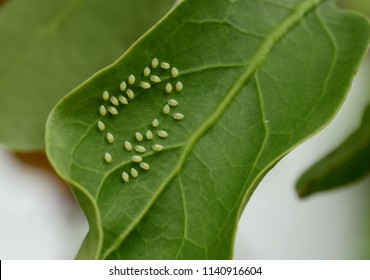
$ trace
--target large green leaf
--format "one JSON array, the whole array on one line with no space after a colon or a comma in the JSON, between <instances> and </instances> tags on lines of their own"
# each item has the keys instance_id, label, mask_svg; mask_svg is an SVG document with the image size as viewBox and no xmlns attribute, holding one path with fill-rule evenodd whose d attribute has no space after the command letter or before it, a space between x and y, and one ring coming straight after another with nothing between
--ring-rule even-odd
<instances>
[{"instance_id":1,"label":"large green leaf","mask_svg":"<svg viewBox=\"0 0 370 280\"><path fill-rule=\"evenodd\" d=\"M44 129L47 116L58 101L71 90L99 69L111 63L125 51L132 43L169 10L174 1L168 0L112 0L108 1L94 0L15 0L8 3L0 9L0 52L1 56L0 69L0 142L12 149L21 151L40 150L44 149Z\"/></svg>"},{"instance_id":2,"label":"large green leaf","mask_svg":"<svg viewBox=\"0 0 370 280\"><path fill-rule=\"evenodd\" d=\"M114 64L99 72L68 95L54 108L47 121L46 144L48 157L60 176L69 182L89 221L90 229L77 258L168 259L231 259L234 238L238 220L244 207L263 175L293 148L323 127L331 120L343 101L354 74L368 47L369 41L369 23L365 18L353 13L338 10L331 1L309 0L232 1L220 0L185 0L156 26L136 43ZM133 73L137 79L132 87L136 97L126 105L115 106L120 114L100 116L99 107L103 104L108 107L111 102L101 99L105 90L116 97L123 93L118 86ZM163 80L159 83L153 83L143 75L143 69L150 66L154 56L180 69L180 76L172 78L169 71L158 67L150 70ZM130 158L139 152L127 152L123 145L126 140L147 149L142 159L150 165L150 170L144 171ZM167 83L174 85L180 80L185 88L179 93L174 90L169 95L164 91ZM163 113L162 109L171 97L180 103L168 115ZM135 132L145 134L148 129L155 133L152 140L136 141ZM123 172L130 174L131 167L139 171L139 176L135 179L130 176L126 184L121 177ZM140 89L139 81L150 81L151 89ZM154 143L164 145L164 151L156 152L151 148ZM156 136L159 129L169 132L167 139ZM176 113L182 113L186 117L179 122L171 117ZM98 131L97 122L102 120L106 126L104 132ZM109 164L103 159L106 152L112 155L113 161ZM109 145L106 136L108 132L113 134L115 141ZM154 128L151 124L153 119L159 119L159 127Z\"/></svg>"},{"instance_id":3,"label":"large green leaf","mask_svg":"<svg viewBox=\"0 0 370 280\"><path fill-rule=\"evenodd\" d=\"M320 160L307 170L300 178L297 183L297 190L300 196L304 197L318 191L328 190L342 186L353 182L362 178L366 175L370 173L370 105L366 110L363 117L361 126L352 134L337 148L329 154Z\"/></svg>"}]
</instances>

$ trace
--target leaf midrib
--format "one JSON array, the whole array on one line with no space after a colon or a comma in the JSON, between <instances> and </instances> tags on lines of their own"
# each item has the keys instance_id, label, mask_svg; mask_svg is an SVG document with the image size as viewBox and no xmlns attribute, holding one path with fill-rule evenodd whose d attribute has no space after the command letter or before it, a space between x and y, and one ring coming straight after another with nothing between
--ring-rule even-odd
<instances>
[{"instance_id":1,"label":"leaf midrib","mask_svg":"<svg viewBox=\"0 0 370 280\"><path fill-rule=\"evenodd\" d=\"M223 99L214 111L196 131L190 136L186 142L179 160L172 173L167 178L158 190L156 194L138 217L136 221L120 235L110 248L109 247L101 257L104 259L110 254L119 247L122 242L139 223L166 187L180 172L185 164L190 153L195 145L210 128L214 126L244 86L259 69L264 63L272 50L283 37L305 17L307 13L314 9L320 4L327 0L306 0L293 8L291 14L287 17L267 36L243 73L239 79L238 78L225 95Z\"/></svg>"}]
</instances>

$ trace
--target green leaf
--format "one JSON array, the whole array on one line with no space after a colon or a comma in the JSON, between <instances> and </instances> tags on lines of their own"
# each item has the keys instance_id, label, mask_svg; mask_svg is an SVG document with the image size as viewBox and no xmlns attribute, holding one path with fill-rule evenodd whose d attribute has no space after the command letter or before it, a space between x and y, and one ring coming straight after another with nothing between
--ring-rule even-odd
<instances>
[{"instance_id":1,"label":"green leaf","mask_svg":"<svg viewBox=\"0 0 370 280\"><path fill-rule=\"evenodd\" d=\"M364 17L337 9L331 1L308 0L304 1L280 0L261 1L185 0L157 25L138 41L115 63L99 72L68 95L54 108L47 121L46 144L48 157L60 176L70 183L90 223L90 229L77 258L162 259L227 259L232 257L233 242L238 220L246 203L264 174L292 149L327 124L333 117L344 99L352 78L369 45L369 22ZM127 105L116 106L120 114L100 116L99 107L111 103L101 98L105 90L117 98L122 93L118 86L132 74L136 75L136 83L131 87L136 95ZM159 83L151 83L151 89L140 89L139 81L151 81L143 75L143 68L149 67L153 57L169 63L181 71L177 78L171 77L170 71L158 67L150 70L163 80ZM130 158L139 152L127 152L124 146L125 141L147 148L142 159L151 166L149 170L143 170ZM174 90L168 95L165 90L167 82L174 85L180 80L184 86L180 94ZM154 133L153 140L136 141L135 132L145 134L148 129ZM180 104L171 108L170 115L163 114L162 109L171 97ZM139 171L139 176L135 179L130 175L127 184L121 178L123 172L130 174L131 167ZM165 146L162 152L154 152L151 148L154 143ZM179 121L172 118L173 113L183 113L185 118ZM169 136L165 138L157 137L158 130L168 131ZM105 152L112 154L112 161L109 165L104 159ZM104 132L99 131L97 121L103 121L106 127ZM106 136L109 131L116 140L109 145ZM155 128L151 123L158 118L160 125Z\"/></svg>"},{"instance_id":2,"label":"green leaf","mask_svg":"<svg viewBox=\"0 0 370 280\"><path fill-rule=\"evenodd\" d=\"M296 186L299 196L304 197L316 192L333 189L353 182L362 178L370 172L370 107L369 105L363 116L362 123L360 127L343 142L340 146L320 160L307 170L299 179Z\"/></svg>"},{"instance_id":3,"label":"green leaf","mask_svg":"<svg viewBox=\"0 0 370 280\"><path fill-rule=\"evenodd\" d=\"M368 16L370 16L370 2L367 0L338 0L338 4L339 6L354 10L359 11L364 14Z\"/></svg>"},{"instance_id":4,"label":"green leaf","mask_svg":"<svg viewBox=\"0 0 370 280\"><path fill-rule=\"evenodd\" d=\"M44 130L47 117L51 110L61 98L84 80L103 67L113 62L118 57L142 34L169 10L174 1L166 0L112 0L108 2L97 0L18 0L10 1L0 9L0 36L1 40L0 49L1 58L0 67L0 142L12 149L20 151L44 150Z\"/></svg>"}]
</instances>

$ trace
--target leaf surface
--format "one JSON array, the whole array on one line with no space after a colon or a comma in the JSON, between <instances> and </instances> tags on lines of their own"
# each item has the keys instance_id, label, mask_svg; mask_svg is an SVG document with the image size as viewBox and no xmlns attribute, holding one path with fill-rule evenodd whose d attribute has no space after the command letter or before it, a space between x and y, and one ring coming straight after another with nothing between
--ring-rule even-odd
<instances>
[{"instance_id":1,"label":"leaf surface","mask_svg":"<svg viewBox=\"0 0 370 280\"><path fill-rule=\"evenodd\" d=\"M0 52L1 56L0 69L0 142L14 150L23 151L44 150L44 130L47 117L51 110L61 98L79 84L98 70L113 62L118 57L141 35L170 9L174 1L166 0L110 0L108 5L107 1L94 0L18 0L10 1L0 9Z\"/></svg>"},{"instance_id":2,"label":"leaf surface","mask_svg":"<svg viewBox=\"0 0 370 280\"><path fill-rule=\"evenodd\" d=\"M298 193L302 198L316 192L340 187L358 180L362 178L370 173L370 107L369 105L364 113L361 126L353 133L337 148L316 163L305 172L299 179L296 186Z\"/></svg>"},{"instance_id":3,"label":"leaf surface","mask_svg":"<svg viewBox=\"0 0 370 280\"><path fill-rule=\"evenodd\" d=\"M365 18L353 13L338 10L331 1L309 0L232 1L220 0L205 1L185 0L138 41L115 63L95 75L72 92L54 108L47 122L47 155L59 174L70 183L90 223L90 229L77 258L124 259L227 259L232 257L233 242L238 220L244 207L263 175L287 153L330 121L343 101L353 76L369 45L369 23ZM121 82L128 84L131 73L136 77L135 85L129 86L136 95L127 105L114 106L119 114L100 116L99 107L113 105L102 99L104 90L117 98L128 93L120 91ZM153 57L179 69L179 77L172 77L171 70L151 67ZM177 81L183 82L182 92L165 93L167 82L175 88ZM139 154L151 167L145 171L131 158ZM146 152L126 151L125 142L146 147ZM158 83L152 82L143 72L146 66L162 80ZM175 99L180 104L170 107L170 114L164 114L169 108L164 108L169 99ZM163 138L156 136L159 129L168 132L168 137ZM164 145L161 152L151 150L154 144ZM150 89L141 89L141 80L151 84ZM183 113L184 119L176 121L173 117L175 113ZM147 140L145 134L149 129L154 133L153 139ZM112 162L108 163L103 159L106 152L112 156ZM111 145L107 138L108 131L116 138ZM97 126L98 121L104 122L105 129L102 133ZM136 140L136 131L145 136L143 141ZM128 174L129 180L126 184L121 176L124 171ZM138 178L132 178L131 167L138 171ZM156 118L159 122L159 127L153 127L152 122Z\"/></svg>"}]
</instances>

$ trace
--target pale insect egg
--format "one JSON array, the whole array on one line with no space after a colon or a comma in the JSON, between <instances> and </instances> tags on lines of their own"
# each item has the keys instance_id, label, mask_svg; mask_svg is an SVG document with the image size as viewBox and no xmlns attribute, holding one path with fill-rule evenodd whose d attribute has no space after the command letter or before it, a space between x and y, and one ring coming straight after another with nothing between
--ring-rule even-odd
<instances>
[{"instance_id":1,"label":"pale insect egg","mask_svg":"<svg viewBox=\"0 0 370 280\"><path fill-rule=\"evenodd\" d=\"M131 168L131 174L133 178L137 178L139 174L138 175L138 171L134 168Z\"/></svg>"},{"instance_id":2,"label":"pale insect egg","mask_svg":"<svg viewBox=\"0 0 370 280\"><path fill-rule=\"evenodd\" d=\"M149 67L145 67L147 68L144 68L143 73L144 76L146 77L150 75L151 71Z\"/></svg>"},{"instance_id":3,"label":"pale insect egg","mask_svg":"<svg viewBox=\"0 0 370 280\"><path fill-rule=\"evenodd\" d=\"M131 74L128 79L128 83L131 85L133 85L135 82L135 76L132 74Z\"/></svg>"},{"instance_id":4,"label":"pale insect egg","mask_svg":"<svg viewBox=\"0 0 370 280\"><path fill-rule=\"evenodd\" d=\"M170 94L172 92L172 88L173 88L171 84L169 83L167 83L165 87L165 90L167 94Z\"/></svg>"},{"instance_id":5,"label":"pale insect egg","mask_svg":"<svg viewBox=\"0 0 370 280\"><path fill-rule=\"evenodd\" d=\"M151 140L153 138L153 134L149 129L146 133L146 136L147 140Z\"/></svg>"},{"instance_id":6,"label":"pale insect egg","mask_svg":"<svg viewBox=\"0 0 370 280\"><path fill-rule=\"evenodd\" d=\"M158 76L154 75L150 75L150 80L155 83L157 83L161 82L161 80Z\"/></svg>"},{"instance_id":7,"label":"pale insect egg","mask_svg":"<svg viewBox=\"0 0 370 280\"><path fill-rule=\"evenodd\" d=\"M150 168L149 164L145 163L146 162L142 162L141 161L140 166L143 170L149 170Z\"/></svg>"},{"instance_id":8,"label":"pale insect egg","mask_svg":"<svg viewBox=\"0 0 370 280\"><path fill-rule=\"evenodd\" d=\"M178 105L178 101L174 99L170 99L167 101L168 105L169 105L173 107L174 107Z\"/></svg>"},{"instance_id":9,"label":"pale insect egg","mask_svg":"<svg viewBox=\"0 0 370 280\"><path fill-rule=\"evenodd\" d=\"M135 136L137 140L137 141L141 142L143 139L143 135L141 133L137 132L136 131Z\"/></svg>"},{"instance_id":10,"label":"pale insect egg","mask_svg":"<svg viewBox=\"0 0 370 280\"><path fill-rule=\"evenodd\" d=\"M120 90L123 91L125 91L127 86L126 82L124 81L122 82L121 82L120 86Z\"/></svg>"},{"instance_id":11,"label":"pale insect egg","mask_svg":"<svg viewBox=\"0 0 370 280\"><path fill-rule=\"evenodd\" d=\"M159 125L159 123L158 119L154 119L152 122L152 126L154 127L158 127Z\"/></svg>"},{"instance_id":12,"label":"pale insect egg","mask_svg":"<svg viewBox=\"0 0 370 280\"><path fill-rule=\"evenodd\" d=\"M132 149L132 145L129 141L125 141L124 146L127 151L131 151Z\"/></svg>"},{"instance_id":13,"label":"pale insect egg","mask_svg":"<svg viewBox=\"0 0 370 280\"><path fill-rule=\"evenodd\" d=\"M171 110L169 105L167 103L163 108L162 112L164 113L162 114L169 114Z\"/></svg>"},{"instance_id":14,"label":"pale insect egg","mask_svg":"<svg viewBox=\"0 0 370 280\"><path fill-rule=\"evenodd\" d=\"M115 107L109 106L108 107L108 111L113 115L117 115L118 113L117 109Z\"/></svg>"},{"instance_id":15,"label":"pale insect egg","mask_svg":"<svg viewBox=\"0 0 370 280\"><path fill-rule=\"evenodd\" d=\"M127 89L126 93L129 99L134 99L135 96L133 91L131 89Z\"/></svg>"},{"instance_id":16,"label":"pale insect egg","mask_svg":"<svg viewBox=\"0 0 370 280\"><path fill-rule=\"evenodd\" d=\"M128 104L128 100L123 96L121 95L120 94L118 98L121 103L125 105Z\"/></svg>"},{"instance_id":17,"label":"pale insect egg","mask_svg":"<svg viewBox=\"0 0 370 280\"><path fill-rule=\"evenodd\" d=\"M99 109L100 114L101 116L105 116L107 112L107 111L104 105L101 105Z\"/></svg>"},{"instance_id":18,"label":"pale insect egg","mask_svg":"<svg viewBox=\"0 0 370 280\"><path fill-rule=\"evenodd\" d=\"M171 74L173 78L177 78L179 74L179 72L177 68L173 67L171 70Z\"/></svg>"},{"instance_id":19,"label":"pale insect egg","mask_svg":"<svg viewBox=\"0 0 370 280\"><path fill-rule=\"evenodd\" d=\"M140 87L144 89L149 89L151 86L148 82L142 81L140 83Z\"/></svg>"},{"instance_id":20,"label":"pale insect egg","mask_svg":"<svg viewBox=\"0 0 370 280\"><path fill-rule=\"evenodd\" d=\"M157 133L158 136L162 138L164 138L168 137L168 133L167 132L163 130L159 130Z\"/></svg>"},{"instance_id":21,"label":"pale insect egg","mask_svg":"<svg viewBox=\"0 0 370 280\"><path fill-rule=\"evenodd\" d=\"M176 84L176 91L179 92L183 90L183 85L179 80Z\"/></svg>"},{"instance_id":22,"label":"pale insect egg","mask_svg":"<svg viewBox=\"0 0 370 280\"><path fill-rule=\"evenodd\" d=\"M104 156L104 158L107 163L111 163L112 162L112 158L111 154L106 152Z\"/></svg>"},{"instance_id":23,"label":"pale insect egg","mask_svg":"<svg viewBox=\"0 0 370 280\"><path fill-rule=\"evenodd\" d=\"M114 141L114 137L112 133L108 132L106 136L107 137L107 141L110 143L113 143Z\"/></svg>"},{"instance_id":24,"label":"pale insect egg","mask_svg":"<svg viewBox=\"0 0 370 280\"><path fill-rule=\"evenodd\" d=\"M131 159L133 162L137 162L138 163L142 161L142 157L141 157L137 155L133 156L132 155Z\"/></svg>"},{"instance_id":25,"label":"pale insect egg","mask_svg":"<svg viewBox=\"0 0 370 280\"><path fill-rule=\"evenodd\" d=\"M175 113L173 116L174 119L178 120L182 120L184 117L184 115L180 113Z\"/></svg>"},{"instance_id":26,"label":"pale insect egg","mask_svg":"<svg viewBox=\"0 0 370 280\"><path fill-rule=\"evenodd\" d=\"M159 144L156 144L152 146L152 148L153 150L158 152L163 150L163 146Z\"/></svg>"},{"instance_id":27,"label":"pale insect egg","mask_svg":"<svg viewBox=\"0 0 370 280\"><path fill-rule=\"evenodd\" d=\"M157 58L153 58L151 64L152 68L156 68L158 66L159 62Z\"/></svg>"},{"instance_id":28,"label":"pale insect egg","mask_svg":"<svg viewBox=\"0 0 370 280\"><path fill-rule=\"evenodd\" d=\"M106 130L105 129L105 125L102 121L98 121L97 125L99 130L102 131Z\"/></svg>"},{"instance_id":29,"label":"pale insect egg","mask_svg":"<svg viewBox=\"0 0 370 280\"><path fill-rule=\"evenodd\" d=\"M138 145L136 147L135 145L135 150L140 153L144 153L146 151L145 147Z\"/></svg>"},{"instance_id":30,"label":"pale insect egg","mask_svg":"<svg viewBox=\"0 0 370 280\"><path fill-rule=\"evenodd\" d=\"M129 180L129 175L125 172L122 173L122 178L125 183L127 183Z\"/></svg>"},{"instance_id":31,"label":"pale insect egg","mask_svg":"<svg viewBox=\"0 0 370 280\"><path fill-rule=\"evenodd\" d=\"M170 64L166 62L162 62L160 66L162 69L169 69L170 68Z\"/></svg>"},{"instance_id":32,"label":"pale insect egg","mask_svg":"<svg viewBox=\"0 0 370 280\"><path fill-rule=\"evenodd\" d=\"M109 95L108 91L104 91L102 95L103 100L107 101L109 99Z\"/></svg>"},{"instance_id":33,"label":"pale insect egg","mask_svg":"<svg viewBox=\"0 0 370 280\"><path fill-rule=\"evenodd\" d=\"M115 96L111 96L110 99L110 101L113 105L118 106L119 104L118 100Z\"/></svg>"}]
</instances>

